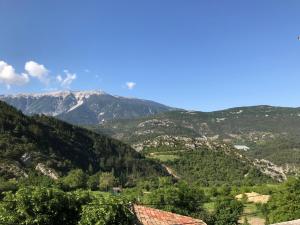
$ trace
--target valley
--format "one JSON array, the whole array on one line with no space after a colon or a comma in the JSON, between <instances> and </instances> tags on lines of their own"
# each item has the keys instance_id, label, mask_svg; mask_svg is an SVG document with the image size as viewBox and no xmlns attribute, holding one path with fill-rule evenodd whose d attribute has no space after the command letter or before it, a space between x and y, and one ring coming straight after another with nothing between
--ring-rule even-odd
<instances>
[{"instance_id":1,"label":"valley","mask_svg":"<svg viewBox=\"0 0 300 225\"><path fill-rule=\"evenodd\" d=\"M82 194L87 196L91 190L96 196L83 201L95 201L102 195L106 196L114 190L122 190L120 195L132 202L201 219L210 225L215 225L227 211L223 211L223 206L235 208L237 214L227 214L228 218L234 218L242 223L247 220L251 225L261 225L268 220L276 220L276 215L267 210L278 207L278 192L284 193L288 185L293 185L290 180L298 176L300 165L300 143L298 138L300 134L300 110L296 108L285 108L265 106L242 107L214 112L194 112L165 107L161 104L142 100L135 100L122 106L114 102L116 97L98 92L64 93L49 94L26 97L28 102L25 108L21 107L25 95L5 97L5 102L13 102L13 106L19 105L19 111L5 103L0 101L0 173L1 177L0 194L5 195L4 200L9 198L5 191L16 192L28 187L44 187L57 189L73 196L78 189L85 190ZM111 108L110 115L118 115L102 119L95 119L94 115L103 110L102 95L108 96L107 107ZM70 103L69 107L57 114L58 105L64 104L71 97L83 96L84 100ZM56 108L52 111L45 106L39 104L44 98L53 100ZM265 196L269 197L261 203L253 201L251 193L257 195L258 200ZM91 110L86 107L97 109L90 118ZM4 210L2 215L12 213ZM155 110L150 107L162 107ZM39 193L44 191L31 189ZM117 97L123 100L127 98Z\"/></svg>"}]
</instances>

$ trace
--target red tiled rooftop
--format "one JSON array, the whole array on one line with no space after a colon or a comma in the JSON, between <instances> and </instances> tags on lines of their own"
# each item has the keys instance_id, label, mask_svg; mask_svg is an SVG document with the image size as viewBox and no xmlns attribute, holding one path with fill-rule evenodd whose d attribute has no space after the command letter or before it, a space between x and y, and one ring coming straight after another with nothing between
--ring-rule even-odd
<instances>
[{"instance_id":1,"label":"red tiled rooftop","mask_svg":"<svg viewBox=\"0 0 300 225\"><path fill-rule=\"evenodd\" d=\"M293 221L286 222L275 224L272 225L300 225L300 220L295 220Z\"/></svg>"},{"instance_id":2,"label":"red tiled rooftop","mask_svg":"<svg viewBox=\"0 0 300 225\"><path fill-rule=\"evenodd\" d=\"M206 225L203 221L189 217L163 211L138 205L134 205L134 210L137 217L137 218L142 225Z\"/></svg>"}]
</instances>

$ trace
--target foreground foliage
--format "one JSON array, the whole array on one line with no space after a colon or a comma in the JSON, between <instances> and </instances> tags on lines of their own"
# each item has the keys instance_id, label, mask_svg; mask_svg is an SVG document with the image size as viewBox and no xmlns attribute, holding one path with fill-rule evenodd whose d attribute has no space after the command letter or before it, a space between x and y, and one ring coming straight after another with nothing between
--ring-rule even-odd
<instances>
[{"instance_id":1,"label":"foreground foliage","mask_svg":"<svg viewBox=\"0 0 300 225\"><path fill-rule=\"evenodd\" d=\"M130 225L134 224L134 217L129 208L130 207L129 203L123 200L117 199L119 198L105 197L101 196L101 197L95 199L89 204L83 206L80 220L79 225L108 225L112 224L117 225Z\"/></svg>"},{"instance_id":2,"label":"foreground foliage","mask_svg":"<svg viewBox=\"0 0 300 225\"><path fill-rule=\"evenodd\" d=\"M216 205L215 214L215 220L214 225L237 225L241 215L243 211L243 206L242 202L240 202L232 198L228 197L227 198L218 200Z\"/></svg>"},{"instance_id":3,"label":"foreground foliage","mask_svg":"<svg viewBox=\"0 0 300 225\"><path fill-rule=\"evenodd\" d=\"M270 202L268 203L267 208L267 220L270 224L274 223L287 221L299 219L300 217L300 180L299 178L297 179L293 179L287 182L283 190L275 193L272 197Z\"/></svg>"},{"instance_id":4,"label":"foreground foliage","mask_svg":"<svg viewBox=\"0 0 300 225\"><path fill-rule=\"evenodd\" d=\"M33 187L26 188L22 188L14 194L11 192L6 193L4 198L0 203L0 224L23 225L78 225L76 224L85 225L128 224L132 224L132 214L130 213L128 204L122 199L112 196L96 196L86 191L79 191L67 193L57 188Z\"/></svg>"}]
</instances>

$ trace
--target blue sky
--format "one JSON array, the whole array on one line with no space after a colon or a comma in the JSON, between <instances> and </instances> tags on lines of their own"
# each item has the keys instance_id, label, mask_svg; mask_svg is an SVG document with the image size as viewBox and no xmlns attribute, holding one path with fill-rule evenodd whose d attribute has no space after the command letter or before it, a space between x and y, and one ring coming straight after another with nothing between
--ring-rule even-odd
<instances>
[{"instance_id":1,"label":"blue sky","mask_svg":"<svg viewBox=\"0 0 300 225\"><path fill-rule=\"evenodd\" d=\"M100 89L113 94L154 100L169 105L189 109L208 111L238 106L264 104L286 106L300 106L300 42L296 39L300 32L300 1L296 0L187 0L112 0L108 1L96 0L0 0L0 93L40 92L54 90L95 90Z\"/></svg>"}]
</instances>

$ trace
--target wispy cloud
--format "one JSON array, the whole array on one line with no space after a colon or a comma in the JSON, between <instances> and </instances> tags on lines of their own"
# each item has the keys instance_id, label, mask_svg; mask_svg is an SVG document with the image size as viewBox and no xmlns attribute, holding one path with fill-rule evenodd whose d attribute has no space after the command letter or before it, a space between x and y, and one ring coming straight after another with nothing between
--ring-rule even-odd
<instances>
[{"instance_id":1,"label":"wispy cloud","mask_svg":"<svg viewBox=\"0 0 300 225\"><path fill-rule=\"evenodd\" d=\"M77 75L75 73L71 73L67 70L64 70L65 76L65 77L60 76L62 75L57 75L56 79L60 84L61 87L68 89L70 89L70 87L73 81L77 79Z\"/></svg>"},{"instance_id":2,"label":"wispy cloud","mask_svg":"<svg viewBox=\"0 0 300 225\"><path fill-rule=\"evenodd\" d=\"M136 87L136 83L134 82L126 82L126 85L127 89L132 90Z\"/></svg>"}]
</instances>

